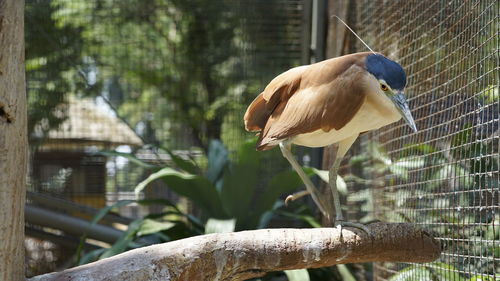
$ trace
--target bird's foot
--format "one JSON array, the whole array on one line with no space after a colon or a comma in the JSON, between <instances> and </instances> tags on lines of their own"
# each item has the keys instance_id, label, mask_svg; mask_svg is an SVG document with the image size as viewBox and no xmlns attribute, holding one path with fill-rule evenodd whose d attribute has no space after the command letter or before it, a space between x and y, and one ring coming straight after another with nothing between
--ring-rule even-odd
<instances>
[{"instance_id":1,"label":"bird's foot","mask_svg":"<svg viewBox=\"0 0 500 281\"><path fill-rule=\"evenodd\" d=\"M360 223L350 222L342 220L337 219L334 223L334 226L339 230L342 237L342 228L345 227L351 227L359 229L363 231L369 235L369 236L373 237L373 236L369 228L365 225Z\"/></svg>"},{"instance_id":2,"label":"bird's foot","mask_svg":"<svg viewBox=\"0 0 500 281\"><path fill-rule=\"evenodd\" d=\"M375 223L378 223L383 222L381 220L377 219L373 219L365 223L367 225Z\"/></svg>"},{"instance_id":3,"label":"bird's foot","mask_svg":"<svg viewBox=\"0 0 500 281\"><path fill-rule=\"evenodd\" d=\"M287 206L289 202L294 201L302 197L310 194L309 191L305 190L303 190L287 196L285 200L285 206Z\"/></svg>"}]
</instances>

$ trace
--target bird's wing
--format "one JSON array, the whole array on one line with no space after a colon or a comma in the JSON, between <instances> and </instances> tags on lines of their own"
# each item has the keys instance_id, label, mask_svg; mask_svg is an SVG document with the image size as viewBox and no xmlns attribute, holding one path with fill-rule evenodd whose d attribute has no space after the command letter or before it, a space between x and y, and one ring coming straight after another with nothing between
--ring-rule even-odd
<instances>
[{"instance_id":1,"label":"bird's wing","mask_svg":"<svg viewBox=\"0 0 500 281\"><path fill-rule=\"evenodd\" d=\"M279 104L286 103L290 96L294 94L300 85L301 75L308 66L301 66L289 70L277 76L268 84L263 92L257 96L249 106L244 116L245 128L247 131L254 132L259 132L263 130L269 118Z\"/></svg>"},{"instance_id":2,"label":"bird's wing","mask_svg":"<svg viewBox=\"0 0 500 281\"><path fill-rule=\"evenodd\" d=\"M361 85L363 70L360 64L360 58L362 54L355 54L325 61L315 64L292 69L276 77L252 103L245 114L245 121L246 129L250 131L260 131L257 149L262 150L269 149L280 141L297 135L312 132L320 129L327 131L334 129L338 130L351 120L363 103L365 96Z\"/></svg>"}]
</instances>

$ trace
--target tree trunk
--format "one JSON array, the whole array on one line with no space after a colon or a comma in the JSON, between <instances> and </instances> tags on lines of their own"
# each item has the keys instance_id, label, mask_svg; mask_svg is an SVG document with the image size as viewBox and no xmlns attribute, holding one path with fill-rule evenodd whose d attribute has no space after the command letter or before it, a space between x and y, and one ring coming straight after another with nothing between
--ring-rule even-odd
<instances>
[{"instance_id":1,"label":"tree trunk","mask_svg":"<svg viewBox=\"0 0 500 281\"><path fill-rule=\"evenodd\" d=\"M26 168L27 152L27 128L24 57L24 0L0 0L0 207L0 280L24 280L24 219L23 208L25 201Z\"/></svg>"},{"instance_id":2,"label":"tree trunk","mask_svg":"<svg viewBox=\"0 0 500 281\"><path fill-rule=\"evenodd\" d=\"M34 277L29 281L114 280L132 280L136 281L157 280L171 281L192 280L202 281L207 280L242 280L262 276L267 272L292 269L325 267L338 264L380 261L405 262L430 262L438 258L441 252L440 244L427 233L410 224L397 224L376 223L368 225L373 236L368 235L358 229L344 228L341 236L338 228L296 229L270 229L205 235L137 249L103 260L57 273L53 273Z\"/></svg>"}]
</instances>

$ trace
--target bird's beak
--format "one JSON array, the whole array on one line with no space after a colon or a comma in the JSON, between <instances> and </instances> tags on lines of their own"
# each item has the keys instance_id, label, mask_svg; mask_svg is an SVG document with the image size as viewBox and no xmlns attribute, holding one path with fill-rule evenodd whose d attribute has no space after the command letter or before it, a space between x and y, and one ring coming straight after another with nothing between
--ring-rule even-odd
<instances>
[{"instance_id":1,"label":"bird's beak","mask_svg":"<svg viewBox=\"0 0 500 281\"><path fill-rule=\"evenodd\" d=\"M414 132L417 132L417 130L415 122L409 108L408 104L404 95L402 92L400 92L396 94L391 98L395 105L398 110L406 122L411 128Z\"/></svg>"}]
</instances>

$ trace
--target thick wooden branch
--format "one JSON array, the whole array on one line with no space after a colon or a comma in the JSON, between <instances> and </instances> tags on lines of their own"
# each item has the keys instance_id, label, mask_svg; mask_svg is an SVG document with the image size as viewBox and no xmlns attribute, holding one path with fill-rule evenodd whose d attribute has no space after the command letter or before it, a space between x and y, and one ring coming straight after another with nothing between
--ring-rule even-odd
<instances>
[{"instance_id":1,"label":"thick wooden branch","mask_svg":"<svg viewBox=\"0 0 500 281\"><path fill-rule=\"evenodd\" d=\"M438 258L441 252L440 244L426 232L410 224L397 224L375 223L369 225L373 238L358 229L344 228L341 236L338 229L332 228L300 229L270 229L205 235L137 249L93 263L60 272L34 277L30 281L81 280L214 280L243 280L264 275L267 272L290 269L326 267L338 264L380 261L417 262L429 262Z\"/></svg>"}]
</instances>

